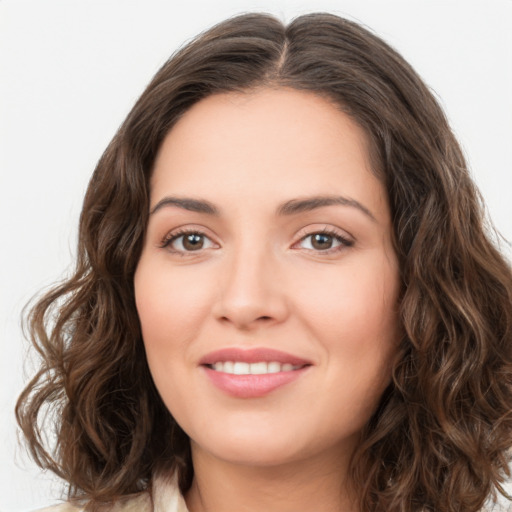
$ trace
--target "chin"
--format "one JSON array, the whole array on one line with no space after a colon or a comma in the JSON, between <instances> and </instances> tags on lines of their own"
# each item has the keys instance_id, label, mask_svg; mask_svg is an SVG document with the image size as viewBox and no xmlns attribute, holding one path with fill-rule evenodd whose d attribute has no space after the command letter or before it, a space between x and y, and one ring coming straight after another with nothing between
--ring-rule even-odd
<instances>
[{"instance_id":1,"label":"chin","mask_svg":"<svg viewBox=\"0 0 512 512\"><path fill-rule=\"evenodd\" d=\"M344 451L352 451L358 439L358 433L350 433L340 444L339 433L335 435L324 432L307 432L300 423L295 423L294 427L280 428L276 425L269 426L254 424L229 428L225 425L211 426L208 435L191 436L193 451L206 453L211 457L233 464L258 467L273 467L296 463L319 456L324 457L327 453L332 454L339 449L340 456Z\"/></svg>"},{"instance_id":2,"label":"chin","mask_svg":"<svg viewBox=\"0 0 512 512\"><path fill-rule=\"evenodd\" d=\"M229 463L244 466L261 467L268 467L279 466L291 463L301 458L300 450L295 447L287 447L271 442L248 441L236 440L237 441L220 444L215 444L210 450L208 446L202 446L198 449L208 451L211 456Z\"/></svg>"},{"instance_id":3,"label":"chin","mask_svg":"<svg viewBox=\"0 0 512 512\"><path fill-rule=\"evenodd\" d=\"M222 422L218 424L211 424L208 430L204 430L197 435L192 431L190 436L193 450L203 451L218 459L241 465L268 466L278 465L293 461L300 455L301 447L303 443L293 435L289 428L285 430L269 425L265 426L257 423L234 426Z\"/></svg>"}]
</instances>

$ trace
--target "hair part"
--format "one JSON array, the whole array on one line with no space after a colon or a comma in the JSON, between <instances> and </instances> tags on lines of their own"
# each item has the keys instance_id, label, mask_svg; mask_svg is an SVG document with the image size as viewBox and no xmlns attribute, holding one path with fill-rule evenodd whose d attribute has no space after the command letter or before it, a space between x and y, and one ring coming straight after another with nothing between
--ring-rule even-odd
<instances>
[{"instance_id":1,"label":"hair part","mask_svg":"<svg viewBox=\"0 0 512 512\"><path fill-rule=\"evenodd\" d=\"M212 94L249 91L262 87L286 87L322 95L353 118L367 133L375 173L387 187L393 222L393 234L401 271L402 290L399 307L403 334L398 346L392 381L364 432L352 461L351 475L363 511L402 512L480 510L490 493L504 492L501 485L508 474L509 450L512 443L512 271L485 231L482 205L459 146L437 101L412 68L382 40L356 23L328 14L301 15L286 26L268 14L247 14L224 21L199 36L169 59L150 82L98 163L87 190L80 221L77 264L74 275L40 299L27 317L28 332L42 359L41 369L24 390L17 404L17 418L35 460L42 468L49 468L68 482L70 498L89 500L90 509L148 489L156 470L178 471L182 493L190 486L193 474L188 439L162 402L149 375L134 298L133 276L141 252L149 210L149 182L155 157L164 137L193 104ZM46 406L55 409L57 420L54 426L58 442L55 453L46 448L39 419Z\"/></svg>"}]
</instances>

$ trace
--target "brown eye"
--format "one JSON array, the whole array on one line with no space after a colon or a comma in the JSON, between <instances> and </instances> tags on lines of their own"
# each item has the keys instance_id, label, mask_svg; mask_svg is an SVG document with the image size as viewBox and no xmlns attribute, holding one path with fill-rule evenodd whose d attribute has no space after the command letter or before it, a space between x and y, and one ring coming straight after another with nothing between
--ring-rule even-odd
<instances>
[{"instance_id":1,"label":"brown eye","mask_svg":"<svg viewBox=\"0 0 512 512\"><path fill-rule=\"evenodd\" d=\"M311 236L311 246L315 249L319 250L323 250L330 249L332 246L335 238L331 235L320 233L318 233Z\"/></svg>"},{"instance_id":2,"label":"brown eye","mask_svg":"<svg viewBox=\"0 0 512 512\"><path fill-rule=\"evenodd\" d=\"M191 233L183 236L183 240L182 244L184 249L188 251L192 251L201 249L204 245L204 236L196 233Z\"/></svg>"},{"instance_id":3,"label":"brown eye","mask_svg":"<svg viewBox=\"0 0 512 512\"><path fill-rule=\"evenodd\" d=\"M298 245L300 248L318 252L330 252L343 249L344 248L352 246L354 242L345 238L337 233L321 232L312 233L302 238Z\"/></svg>"},{"instance_id":4,"label":"brown eye","mask_svg":"<svg viewBox=\"0 0 512 512\"><path fill-rule=\"evenodd\" d=\"M214 248L215 246L211 239L201 232L189 231L191 232L183 232L177 233L169 237L162 245L163 248L168 248L171 252L180 253L187 253L201 251L199 250Z\"/></svg>"}]
</instances>

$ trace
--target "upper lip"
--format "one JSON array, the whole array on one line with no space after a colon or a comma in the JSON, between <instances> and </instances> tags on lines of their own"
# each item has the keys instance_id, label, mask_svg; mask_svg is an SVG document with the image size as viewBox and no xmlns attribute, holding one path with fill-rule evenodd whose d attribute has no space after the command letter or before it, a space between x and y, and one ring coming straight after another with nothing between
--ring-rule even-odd
<instances>
[{"instance_id":1,"label":"upper lip","mask_svg":"<svg viewBox=\"0 0 512 512\"><path fill-rule=\"evenodd\" d=\"M234 347L230 347L211 352L202 357L199 362L200 365L211 365L215 363L228 361L253 363L260 362L277 362L284 364L300 365L300 366L313 364L310 361L292 354L269 348L255 348L245 349Z\"/></svg>"}]
</instances>

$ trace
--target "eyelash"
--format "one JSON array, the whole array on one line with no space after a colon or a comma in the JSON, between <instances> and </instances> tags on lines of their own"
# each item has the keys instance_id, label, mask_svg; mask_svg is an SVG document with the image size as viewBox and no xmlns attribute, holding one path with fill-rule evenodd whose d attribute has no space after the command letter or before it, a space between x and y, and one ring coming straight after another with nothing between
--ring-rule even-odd
<instances>
[{"instance_id":1,"label":"eyelash","mask_svg":"<svg viewBox=\"0 0 512 512\"><path fill-rule=\"evenodd\" d=\"M301 237L294 245L295 246L315 235L323 235L327 236L332 237L334 241L339 242L339 246L329 248L324 250L306 249L305 250L313 252L317 254L324 255L332 254L343 250L354 245L354 241L351 240L343 236L335 230L324 228L324 229L317 231L310 232Z\"/></svg>"},{"instance_id":2,"label":"eyelash","mask_svg":"<svg viewBox=\"0 0 512 512\"><path fill-rule=\"evenodd\" d=\"M188 253L192 254L196 251L186 251L176 250L171 248L171 244L180 238L189 235L198 235L210 240L210 238L204 233L199 230L195 229L181 229L177 231L167 234L160 243L159 247L163 249L167 249L171 252L175 254L179 254L180 256L184 256Z\"/></svg>"},{"instance_id":3,"label":"eyelash","mask_svg":"<svg viewBox=\"0 0 512 512\"><path fill-rule=\"evenodd\" d=\"M315 235L323 235L331 237L340 244L339 246L330 248L325 250L305 249L305 250L320 254L331 254L352 246L355 245L353 241L341 235L336 231L325 228L319 231L314 231L306 234L299 239L293 246L294 247L302 242ZM163 249L167 249L174 253L182 256L196 252L194 251L184 251L172 249L171 244L180 238L189 235L196 235L204 237L211 241L211 239L202 231L194 229L181 229L176 232L167 234L158 246Z\"/></svg>"}]
</instances>

